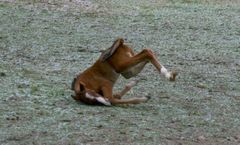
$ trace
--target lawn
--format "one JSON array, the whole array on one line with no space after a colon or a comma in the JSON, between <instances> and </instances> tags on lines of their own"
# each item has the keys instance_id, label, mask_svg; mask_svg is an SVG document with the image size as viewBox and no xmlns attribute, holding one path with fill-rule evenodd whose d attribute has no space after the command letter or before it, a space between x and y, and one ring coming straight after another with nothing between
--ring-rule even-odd
<instances>
[{"instance_id":1,"label":"lawn","mask_svg":"<svg viewBox=\"0 0 240 145\"><path fill-rule=\"evenodd\" d=\"M240 144L240 2L236 0L202 0L141 0L108 0L104 1L96 0L20 0L0 0L0 144L18 145L41 144L87 144L91 145L108 144L152 144L175 145L179 144L196 145L235 145ZM77 74L93 64L100 55L100 50L110 47L114 40L119 37L123 37L127 43L137 52L144 48L151 48L156 54L161 63L170 70L174 69L180 73L176 82L169 82L157 73L153 66L149 64L137 77L127 80L121 77L115 86L114 91L121 90L128 81L136 79L141 80L126 97L150 95L152 99L146 103L136 105L108 107L84 105L75 101L70 97L73 93L70 88L72 80Z\"/></svg>"}]
</instances>

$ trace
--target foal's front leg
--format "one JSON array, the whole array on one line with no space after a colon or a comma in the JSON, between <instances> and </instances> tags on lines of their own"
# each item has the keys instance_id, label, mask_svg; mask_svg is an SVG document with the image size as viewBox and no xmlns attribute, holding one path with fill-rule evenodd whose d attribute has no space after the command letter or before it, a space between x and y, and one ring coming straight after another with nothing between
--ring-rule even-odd
<instances>
[{"instance_id":1,"label":"foal's front leg","mask_svg":"<svg viewBox=\"0 0 240 145\"><path fill-rule=\"evenodd\" d=\"M147 97L138 97L127 99L125 99L115 98L112 93L112 86L106 83L105 83L103 87L102 88L104 98L108 99L108 100L112 105L125 104L137 104L141 103L146 102L151 98ZM125 92L124 90L123 95L128 91Z\"/></svg>"},{"instance_id":2,"label":"foal's front leg","mask_svg":"<svg viewBox=\"0 0 240 145\"><path fill-rule=\"evenodd\" d=\"M125 95L128 91L130 91L132 87L136 85L138 82L138 80L134 81L132 81L126 85L125 86L123 90L113 95L115 97L113 98L121 99L121 97Z\"/></svg>"}]
</instances>

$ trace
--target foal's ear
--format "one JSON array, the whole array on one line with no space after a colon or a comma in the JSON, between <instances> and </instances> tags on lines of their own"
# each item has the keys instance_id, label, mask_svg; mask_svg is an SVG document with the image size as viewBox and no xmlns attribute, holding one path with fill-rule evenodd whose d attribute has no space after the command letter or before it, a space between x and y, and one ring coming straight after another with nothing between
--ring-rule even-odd
<instances>
[{"instance_id":1,"label":"foal's ear","mask_svg":"<svg viewBox=\"0 0 240 145\"><path fill-rule=\"evenodd\" d=\"M76 84L76 78L74 78L71 85L71 90L74 90L75 82Z\"/></svg>"},{"instance_id":2,"label":"foal's ear","mask_svg":"<svg viewBox=\"0 0 240 145\"><path fill-rule=\"evenodd\" d=\"M112 45L111 47L104 51L103 50L101 57L100 55L100 60L104 61L111 57L117 49L118 48L124 43L124 42L123 38L119 38L116 40L115 41Z\"/></svg>"},{"instance_id":3,"label":"foal's ear","mask_svg":"<svg viewBox=\"0 0 240 145\"><path fill-rule=\"evenodd\" d=\"M116 49L124 43L124 42L123 38L119 38L116 40L115 41L109 49L110 49L112 54L116 51Z\"/></svg>"}]
</instances>

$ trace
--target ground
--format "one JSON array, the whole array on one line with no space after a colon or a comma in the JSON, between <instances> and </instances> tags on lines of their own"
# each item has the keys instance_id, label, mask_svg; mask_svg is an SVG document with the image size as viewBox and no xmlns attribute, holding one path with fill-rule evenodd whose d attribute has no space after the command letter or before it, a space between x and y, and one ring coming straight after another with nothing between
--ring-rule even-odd
<instances>
[{"instance_id":1,"label":"ground","mask_svg":"<svg viewBox=\"0 0 240 145\"><path fill-rule=\"evenodd\" d=\"M175 145L179 144L200 145L235 145L240 144L240 29L240 4L238 0L215 0L211 1L189 0L152 0L146 1L130 0L109 0L105 1L91 0L36 0L32 1L0 0L0 110L0 144L18 145L23 144L125 144L152 144ZM121 89L129 80L140 79L139 84L125 97L150 95L152 99L147 103L136 105L108 107L84 105L76 102L70 97L73 92L69 89L74 76L88 67L100 56L100 50L110 47L113 41L119 37L123 37L128 44L137 52L144 48L151 48L156 54L161 63L170 70L174 69L180 73L175 83L169 82L157 73L153 66L149 64L137 77L127 80L121 77L115 87L114 91Z\"/></svg>"}]
</instances>

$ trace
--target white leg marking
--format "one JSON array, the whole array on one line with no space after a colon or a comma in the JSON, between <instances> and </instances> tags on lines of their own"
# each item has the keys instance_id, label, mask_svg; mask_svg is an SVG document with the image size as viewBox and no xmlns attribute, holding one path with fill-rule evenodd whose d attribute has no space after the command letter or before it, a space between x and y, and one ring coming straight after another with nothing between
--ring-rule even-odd
<instances>
[{"instance_id":1,"label":"white leg marking","mask_svg":"<svg viewBox=\"0 0 240 145\"><path fill-rule=\"evenodd\" d=\"M91 95L88 93L86 93L86 98L93 100L96 99L96 100L104 105L109 106L111 106L111 103L106 99L102 97L95 97Z\"/></svg>"},{"instance_id":2,"label":"white leg marking","mask_svg":"<svg viewBox=\"0 0 240 145\"><path fill-rule=\"evenodd\" d=\"M86 98L91 99L93 99L96 98L88 93L86 93Z\"/></svg>"},{"instance_id":3,"label":"white leg marking","mask_svg":"<svg viewBox=\"0 0 240 145\"><path fill-rule=\"evenodd\" d=\"M162 74L168 79L170 79L171 75L170 71L169 73L168 71L162 64L161 70L161 74Z\"/></svg>"},{"instance_id":4,"label":"white leg marking","mask_svg":"<svg viewBox=\"0 0 240 145\"><path fill-rule=\"evenodd\" d=\"M111 106L111 103L106 99L102 97L96 97L95 99L99 102L107 106Z\"/></svg>"}]
</instances>

